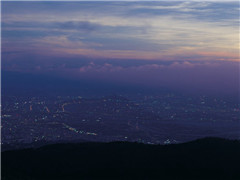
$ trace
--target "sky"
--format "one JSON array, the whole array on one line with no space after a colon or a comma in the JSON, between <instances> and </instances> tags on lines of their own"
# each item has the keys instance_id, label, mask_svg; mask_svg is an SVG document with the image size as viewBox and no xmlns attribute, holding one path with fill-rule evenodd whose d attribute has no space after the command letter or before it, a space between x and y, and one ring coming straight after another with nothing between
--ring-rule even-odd
<instances>
[{"instance_id":1,"label":"sky","mask_svg":"<svg viewBox=\"0 0 240 180\"><path fill-rule=\"evenodd\" d=\"M180 90L215 93L220 92L227 94L237 94L239 89L239 2L195 2L183 1L179 2L167 1L161 2L2 2L2 70L25 73L40 74L78 80L83 79L91 81L96 80L115 83L147 86L154 88L167 87Z\"/></svg>"}]
</instances>

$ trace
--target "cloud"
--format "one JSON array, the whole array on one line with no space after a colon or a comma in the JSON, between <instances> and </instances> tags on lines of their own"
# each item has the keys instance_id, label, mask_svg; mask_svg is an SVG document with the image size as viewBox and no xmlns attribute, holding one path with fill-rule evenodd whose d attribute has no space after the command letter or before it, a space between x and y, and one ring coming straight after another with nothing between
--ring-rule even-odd
<instances>
[{"instance_id":1,"label":"cloud","mask_svg":"<svg viewBox=\"0 0 240 180\"><path fill-rule=\"evenodd\" d=\"M187 92L199 92L215 94L221 93L228 94L228 95L233 93L237 94L239 90L239 72L238 63L222 62L214 61L216 62L193 62L187 61L183 62L180 61L176 62L172 62L169 64L160 64L156 62L151 62L150 64L146 64L135 66L124 66L105 63L102 64L92 63L87 64L79 68L67 69L63 69L61 75L68 76L70 78L79 79L96 80L108 82L113 82L119 84L128 84L141 86L145 87L149 87L155 89L164 87Z\"/></svg>"},{"instance_id":2,"label":"cloud","mask_svg":"<svg viewBox=\"0 0 240 180\"><path fill-rule=\"evenodd\" d=\"M234 7L236 3L202 2L110 2L89 3L85 2L53 2L49 3L43 2L3 2L2 13L2 66L4 70L8 70L35 73L44 73L76 79L85 78L89 80L94 79L101 79L107 81L115 81L121 83L132 83L155 87L165 86L189 89L212 89L213 92L221 89L237 91L238 64L232 61L240 62L239 55L239 48L238 7Z\"/></svg>"},{"instance_id":3,"label":"cloud","mask_svg":"<svg viewBox=\"0 0 240 180\"><path fill-rule=\"evenodd\" d=\"M13 49L30 49L34 51L43 53L46 46L47 39L51 38L52 42L48 41L46 53L53 52L57 54L69 54L89 56L114 58L167 59L181 58L184 60L190 60L195 55L203 60L215 59L236 60L238 56L239 43L238 38L239 31L238 26L238 14L233 3L189 2L153 2L149 3L143 2L131 2L87 3L80 2L70 3L35 3L30 2L22 3L4 3L2 16L3 24L2 35L3 45ZM232 58L218 56L223 53ZM63 37L68 38L63 41ZM187 54L189 58L183 56Z\"/></svg>"},{"instance_id":4,"label":"cloud","mask_svg":"<svg viewBox=\"0 0 240 180\"><path fill-rule=\"evenodd\" d=\"M102 27L100 25L96 23L92 23L88 21L68 21L66 22L56 22L55 25L57 28L63 29L78 30L86 32L90 32L94 31L98 30L100 30L98 29Z\"/></svg>"},{"instance_id":5,"label":"cloud","mask_svg":"<svg viewBox=\"0 0 240 180\"><path fill-rule=\"evenodd\" d=\"M139 73L144 72L159 71L159 72L163 70L176 70L183 69L181 70L187 69L191 69L211 67L217 67L221 65L223 63L211 62L197 62L191 61L193 62L187 61L173 61L167 64L158 63L153 61L150 62L152 63L146 63L142 65L138 65L134 66L133 65L129 66L123 66L123 62L122 65L114 65L114 60L112 64L108 63L105 63L97 64L93 62L89 62L89 63L79 68L79 72L82 73L91 73L100 72L104 73L113 72L121 72L123 73L128 71L129 72L135 72ZM129 62L124 62L127 63Z\"/></svg>"}]
</instances>

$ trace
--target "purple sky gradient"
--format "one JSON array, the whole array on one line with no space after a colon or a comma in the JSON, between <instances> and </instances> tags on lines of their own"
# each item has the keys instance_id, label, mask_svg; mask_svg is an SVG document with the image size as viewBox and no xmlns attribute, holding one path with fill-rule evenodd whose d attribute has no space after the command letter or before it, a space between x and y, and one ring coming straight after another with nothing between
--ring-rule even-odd
<instances>
[{"instance_id":1,"label":"purple sky gradient","mask_svg":"<svg viewBox=\"0 0 240 180\"><path fill-rule=\"evenodd\" d=\"M45 74L72 79L103 80L108 82L127 83L157 88L162 87L168 87L189 92L199 91L209 93L237 94L239 90L239 10L238 2L154 2L150 3L144 2L110 2L106 3L78 2L2 2L2 70L7 71L16 71L26 73Z\"/></svg>"}]
</instances>

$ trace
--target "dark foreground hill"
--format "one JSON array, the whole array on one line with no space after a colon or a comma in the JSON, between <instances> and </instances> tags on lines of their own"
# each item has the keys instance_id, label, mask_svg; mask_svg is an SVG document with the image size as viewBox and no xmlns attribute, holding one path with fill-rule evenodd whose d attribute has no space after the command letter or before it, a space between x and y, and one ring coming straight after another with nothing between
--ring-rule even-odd
<instances>
[{"instance_id":1,"label":"dark foreground hill","mask_svg":"<svg viewBox=\"0 0 240 180\"><path fill-rule=\"evenodd\" d=\"M58 144L50 145L35 149L28 149L2 152L2 180L59 180L64 179L68 180L85 179L159 179L167 180L168 179L189 179L193 180L202 179L200 180L224 179L228 180L233 179L240 180L240 142L215 138L206 138L188 143L173 145L148 145L144 144L123 142L103 143Z\"/></svg>"}]
</instances>

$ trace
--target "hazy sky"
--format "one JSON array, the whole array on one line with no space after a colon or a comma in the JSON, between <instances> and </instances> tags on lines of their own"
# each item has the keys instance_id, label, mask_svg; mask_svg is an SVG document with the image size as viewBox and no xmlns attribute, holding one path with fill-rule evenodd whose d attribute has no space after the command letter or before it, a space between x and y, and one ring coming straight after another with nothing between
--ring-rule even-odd
<instances>
[{"instance_id":1,"label":"hazy sky","mask_svg":"<svg viewBox=\"0 0 240 180\"><path fill-rule=\"evenodd\" d=\"M163 86L184 89L192 89L210 91L221 91L229 93L238 92L239 76L239 8L238 2L169 2L164 2L2 2L2 70L56 75L76 79L98 79L123 83L140 84L155 87Z\"/></svg>"}]
</instances>

